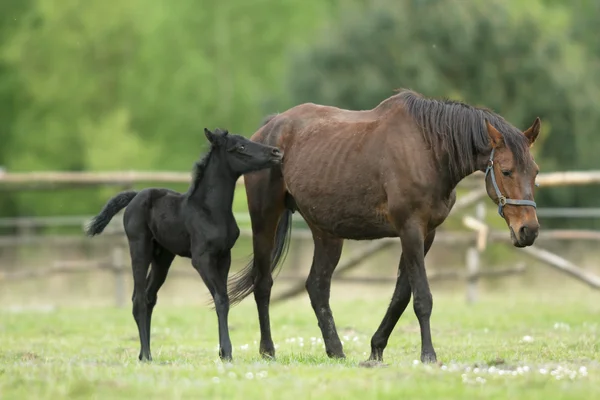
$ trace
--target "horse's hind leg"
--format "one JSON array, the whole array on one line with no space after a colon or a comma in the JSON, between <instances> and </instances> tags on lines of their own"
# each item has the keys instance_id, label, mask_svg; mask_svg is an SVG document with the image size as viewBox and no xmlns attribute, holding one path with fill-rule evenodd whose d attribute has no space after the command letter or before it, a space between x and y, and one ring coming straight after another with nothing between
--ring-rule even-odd
<instances>
[{"instance_id":1,"label":"horse's hind leg","mask_svg":"<svg viewBox=\"0 0 600 400\"><path fill-rule=\"evenodd\" d=\"M409 277L407 269L407 260L403 254L400 260L399 269L399 273L391 302L383 319L379 327L371 339L371 346L372 350L369 360L376 361L383 361L383 354L384 350L387 345L390 336L396 324L410 302L411 294L411 287L409 281ZM435 229L428 234L425 240L424 249L424 255L427 254L435 238Z\"/></svg>"},{"instance_id":2,"label":"horse's hind leg","mask_svg":"<svg viewBox=\"0 0 600 400\"><path fill-rule=\"evenodd\" d=\"M329 302L330 297L331 279L340 257L343 245L343 240L338 238L331 237L319 232L318 233L313 229L314 250L313 261L306 285L312 306L317 318L320 329L322 333L327 355L332 358L345 358L342 345L338 335Z\"/></svg>"},{"instance_id":3,"label":"horse's hind leg","mask_svg":"<svg viewBox=\"0 0 600 400\"><path fill-rule=\"evenodd\" d=\"M273 280L271 270L271 255L273 250L277 226L285 207L285 191L280 172L271 170L247 175L245 179L249 210L252 224L253 240L253 259L255 275L254 280L254 296L257 307L261 335L259 351L264 358L275 358L275 350L270 327L269 305Z\"/></svg>"},{"instance_id":4,"label":"horse's hind leg","mask_svg":"<svg viewBox=\"0 0 600 400\"><path fill-rule=\"evenodd\" d=\"M146 282L148 271L153 255L153 244L149 233L143 233L130 238L129 241L132 264L134 286L132 302L133 302L133 315L138 327L141 347L139 358L141 360L151 361L151 357L149 343L149 332L147 328L148 312L148 307L146 299Z\"/></svg>"},{"instance_id":5,"label":"horse's hind leg","mask_svg":"<svg viewBox=\"0 0 600 400\"><path fill-rule=\"evenodd\" d=\"M150 272L147 281L146 290L147 312L147 318L146 327L148 334L148 345L150 348L151 330L151 322L153 310L157 302L157 293L165 281L170 267L174 258L174 254L173 254L156 243L154 243L154 255Z\"/></svg>"},{"instance_id":6,"label":"horse's hind leg","mask_svg":"<svg viewBox=\"0 0 600 400\"><path fill-rule=\"evenodd\" d=\"M406 262L406 269L413 298L413 307L420 326L421 336L421 361L424 363L432 363L437 361L436 354L432 342L430 326L430 321L433 305L433 301L426 273L424 260L425 252L426 233L422 221L415 219L413 220L405 221L399 230L399 234L402 246L402 255Z\"/></svg>"}]
</instances>

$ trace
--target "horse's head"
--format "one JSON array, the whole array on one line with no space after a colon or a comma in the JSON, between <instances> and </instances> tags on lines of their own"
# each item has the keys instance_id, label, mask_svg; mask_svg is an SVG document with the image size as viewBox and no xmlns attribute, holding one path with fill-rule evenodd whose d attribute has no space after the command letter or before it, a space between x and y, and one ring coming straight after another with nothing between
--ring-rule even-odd
<instances>
[{"instance_id":1,"label":"horse's head","mask_svg":"<svg viewBox=\"0 0 600 400\"><path fill-rule=\"evenodd\" d=\"M540 121L537 117L532 126L523 133L524 146L515 146L511 150L506 144L503 134L499 131L486 120L486 125L492 148L486 171L486 187L488 195L498 206L499 213L505 220L510 230L513 245L517 247L523 247L532 245L537 237L539 229L534 198L535 180L539 170L530 152L530 148L537 138L540 130ZM514 154L520 150L522 154Z\"/></svg>"},{"instance_id":2,"label":"horse's head","mask_svg":"<svg viewBox=\"0 0 600 400\"><path fill-rule=\"evenodd\" d=\"M282 152L277 148L248 140L242 136L228 133L228 131L216 129L214 133L205 128L205 135L214 148L220 150L225 157L230 170L235 174L244 174L266 168L275 165L281 164L283 156Z\"/></svg>"}]
</instances>

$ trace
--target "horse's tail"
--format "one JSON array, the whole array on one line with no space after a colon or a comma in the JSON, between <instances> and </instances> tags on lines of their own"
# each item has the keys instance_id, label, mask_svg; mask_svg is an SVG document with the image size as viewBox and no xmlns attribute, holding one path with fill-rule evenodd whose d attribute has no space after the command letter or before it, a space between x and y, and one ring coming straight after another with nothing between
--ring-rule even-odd
<instances>
[{"instance_id":1,"label":"horse's tail","mask_svg":"<svg viewBox=\"0 0 600 400\"><path fill-rule=\"evenodd\" d=\"M275 245L272 251L271 258L270 273L272 274L282 264L289 249L289 239L292 227L291 223L293 210L292 206L285 209L281 216L276 229L275 240ZM233 306L240 302L246 297L254 291L254 281L257 274L255 267L254 260L252 260L241 270L235 274L229 279L228 292L230 306ZM259 128L263 127L273 120L279 114L275 113L267 116L262 120Z\"/></svg>"},{"instance_id":2,"label":"horse's tail","mask_svg":"<svg viewBox=\"0 0 600 400\"><path fill-rule=\"evenodd\" d=\"M112 198L107 202L99 214L93 218L86 228L86 234L89 236L93 236L102 233L111 220L117 213L128 205L139 192L134 191L123 191Z\"/></svg>"},{"instance_id":3,"label":"horse's tail","mask_svg":"<svg viewBox=\"0 0 600 400\"><path fill-rule=\"evenodd\" d=\"M271 255L270 273L272 274L282 264L289 249L289 240L292 227L291 223L293 210L286 208L278 223L275 236L275 245ZM248 265L231 277L229 284L228 293L231 307L240 302L254 290L254 281L257 273L253 259Z\"/></svg>"}]
</instances>

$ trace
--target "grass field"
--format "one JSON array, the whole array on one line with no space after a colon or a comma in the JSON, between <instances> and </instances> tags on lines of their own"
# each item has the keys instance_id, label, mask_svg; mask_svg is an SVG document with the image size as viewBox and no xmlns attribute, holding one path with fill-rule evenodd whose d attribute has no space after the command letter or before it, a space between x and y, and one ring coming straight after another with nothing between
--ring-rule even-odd
<instances>
[{"instance_id":1,"label":"grass field","mask_svg":"<svg viewBox=\"0 0 600 400\"><path fill-rule=\"evenodd\" d=\"M379 323L387 304L390 289L370 296L335 296L332 304L339 332L343 338L347 360L334 362L325 356L316 321L306 297L272 307L273 337L277 346L277 361L265 362L257 356L259 332L253 300L249 299L232 310L230 318L232 340L234 345L234 363L224 365L217 358L216 318L209 308L201 304L182 307L159 303L155 311L152 342L154 363L141 365L137 360L138 348L137 330L129 309L95 308L63 308L51 310L7 310L0 313L0 399L58 399L62 398L133 399L168 399L191 398L229 399L373 399L385 398L438 399L600 399L600 349L598 336L600 309L597 293L590 293L585 289L570 295L561 294L560 290L537 297L517 293L487 294L475 305L467 306L461 295L434 292L433 339L441 365L428 366L418 363L420 342L417 322L411 307L400 321L390 340L385 356L386 367L364 368L358 364L367 358L370 338ZM337 292L351 290L341 286Z\"/></svg>"}]
</instances>

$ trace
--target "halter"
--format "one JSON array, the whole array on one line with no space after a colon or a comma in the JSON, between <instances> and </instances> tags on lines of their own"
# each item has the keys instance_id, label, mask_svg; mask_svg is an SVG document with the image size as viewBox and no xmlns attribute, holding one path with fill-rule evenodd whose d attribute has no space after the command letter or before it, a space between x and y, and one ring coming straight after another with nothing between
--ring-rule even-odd
<instances>
[{"instance_id":1,"label":"halter","mask_svg":"<svg viewBox=\"0 0 600 400\"><path fill-rule=\"evenodd\" d=\"M495 191L498 198L498 212L501 217L504 217L503 211L503 207L507 204L514 205L527 206L531 206L536 208L536 202L531 200L521 200L509 199L502 195L496 181L495 175L493 171L493 167L494 163L493 160L495 149L492 149L488 163L485 173L486 180L488 175L491 171L490 177L491 176L493 186Z\"/></svg>"}]
</instances>

